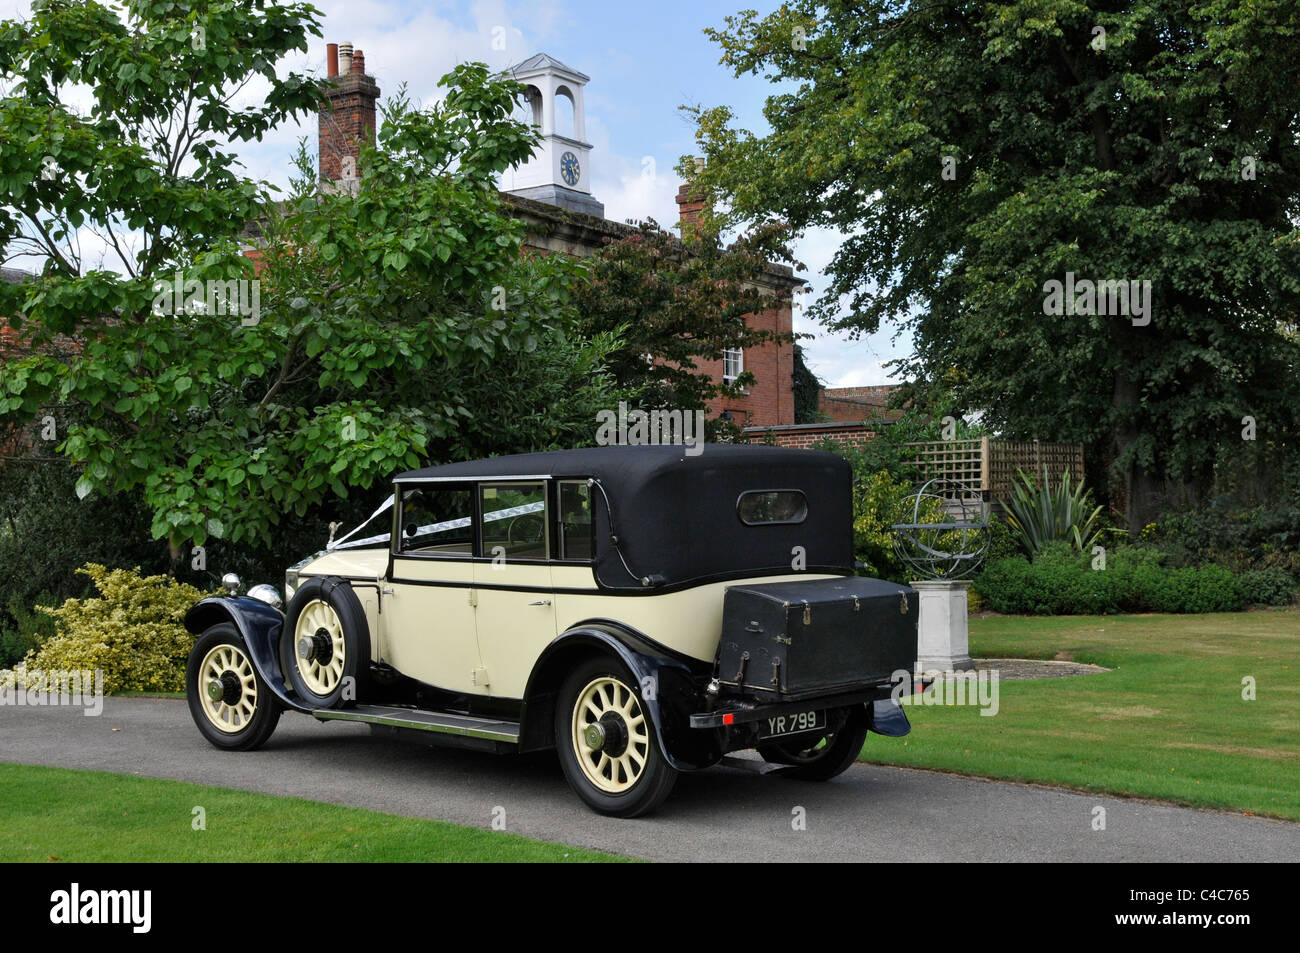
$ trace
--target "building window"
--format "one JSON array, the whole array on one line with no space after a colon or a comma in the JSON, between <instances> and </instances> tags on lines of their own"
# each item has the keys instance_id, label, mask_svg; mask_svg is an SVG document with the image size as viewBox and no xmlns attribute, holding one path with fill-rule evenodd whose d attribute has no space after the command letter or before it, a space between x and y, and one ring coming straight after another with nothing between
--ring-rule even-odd
<instances>
[{"instance_id":1,"label":"building window","mask_svg":"<svg viewBox=\"0 0 1300 953\"><path fill-rule=\"evenodd\" d=\"M723 381L727 384L734 383L743 371L743 348L729 348L723 350Z\"/></svg>"}]
</instances>

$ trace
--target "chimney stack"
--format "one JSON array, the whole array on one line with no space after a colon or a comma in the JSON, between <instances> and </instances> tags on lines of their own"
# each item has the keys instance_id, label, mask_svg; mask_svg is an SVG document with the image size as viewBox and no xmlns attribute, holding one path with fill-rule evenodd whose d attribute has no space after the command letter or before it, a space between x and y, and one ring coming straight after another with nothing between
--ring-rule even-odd
<instances>
[{"instance_id":1,"label":"chimney stack","mask_svg":"<svg viewBox=\"0 0 1300 953\"><path fill-rule=\"evenodd\" d=\"M705 204L702 193L693 184L689 178L679 189L675 200L679 207L679 227L682 237L686 237L688 230L692 230L698 226L700 216ZM697 172L703 169L705 161L702 157L694 157L693 162Z\"/></svg>"},{"instance_id":2,"label":"chimney stack","mask_svg":"<svg viewBox=\"0 0 1300 953\"><path fill-rule=\"evenodd\" d=\"M381 92L373 77L365 73L364 54L359 49L355 51L351 42L327 45L327 70L329 84L324 91L329 105L318 113L318 167L320 180L327 182L336 182L343 178L345 171L355 176L358 167L357 159L363 146L374 146L376 124L376 104ZM349 156L352 162L344 162Z\"/></svg>"}]
</instances>

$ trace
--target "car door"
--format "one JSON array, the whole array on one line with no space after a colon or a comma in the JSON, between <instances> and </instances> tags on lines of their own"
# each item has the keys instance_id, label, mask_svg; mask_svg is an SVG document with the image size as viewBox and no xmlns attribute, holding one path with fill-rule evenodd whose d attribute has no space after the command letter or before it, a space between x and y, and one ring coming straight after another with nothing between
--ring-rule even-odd
<instances>
[{"instance_id":1,"label":"car door","mask_svg":"<svg viewBox=\"0 0 1300 953\"><path fill-rule=\"evenodd\" d=\"M451 692L483 693L474 603L473 522L474 484L432 483L401 484L390 577L383 594L381 614L384 633L383 659L404 675Z\"/></svg>"},{"instance_id":2,"label":"car door","mask_svg":"<svg viewBox=\"0 0 1300 953\"><path fill-rule=\"evenodd\" d=\"M484 482L477 487L480 518L479 554L473 565L479 652L491 696L521 699L535 660L556 635L554 598L549 561L551 525L547 480Z\"/></svg>"}]
</instances>

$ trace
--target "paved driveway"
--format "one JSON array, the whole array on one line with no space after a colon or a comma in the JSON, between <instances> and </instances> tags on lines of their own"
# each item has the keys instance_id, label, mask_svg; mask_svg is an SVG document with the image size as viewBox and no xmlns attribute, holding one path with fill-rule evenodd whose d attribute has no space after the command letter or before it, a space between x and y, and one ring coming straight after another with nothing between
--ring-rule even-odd
<instances>
[{"instance_id":1,"label":"paved driveway","mask_svg":"<svg viewBox=\"0 0 1300 953\"><path fill-rule=\"evenodd\" d=\"M372 737L364 725L326 723L288 712L267 747L255 753L221 753L202 740L182 700L108 698L102 717L91 718L72 708L0 708L0 761L111 771L306 798L489 828L495 807L505 807L507 830L528 836L665 861L900 861L1300 861L1300 824L1281 822L906 769L859 765L827 784L804 783L750 768L720 767L681 777L672 796L655 816L629 821L604 818L589 812L569 790L553 755L495 756ZM1106 831L1092 830L1093 808L1106 808ZM795 830L792 822L801 815L807 829Z\"/></svg>"}]
</instances>

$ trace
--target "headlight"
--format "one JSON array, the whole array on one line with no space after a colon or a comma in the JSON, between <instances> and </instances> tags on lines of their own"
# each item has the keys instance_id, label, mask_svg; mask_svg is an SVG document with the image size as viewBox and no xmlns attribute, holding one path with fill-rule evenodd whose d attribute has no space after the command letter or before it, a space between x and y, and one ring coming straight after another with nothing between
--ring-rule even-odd
<instances>
[{"instance_id":1,"label":"headlight","mask_svg":"<svg viewBox=\"0 0 1300 953\"><path fill-rule=\"evenodd\" d=\"M284 603L279 593L274 587L267 584L260 584L249 589L247 593L248 597L261 601L279 610L283 610Z\"/></svg>"}]
</instances>

